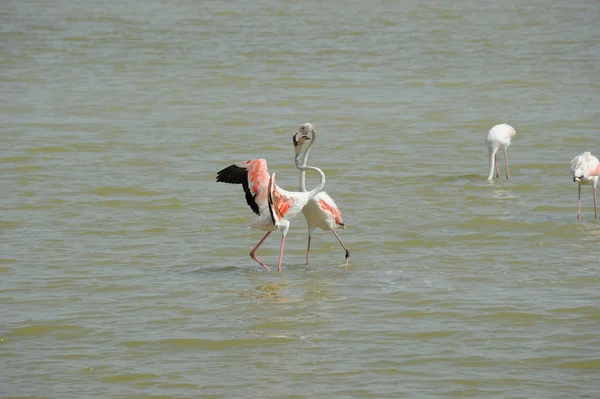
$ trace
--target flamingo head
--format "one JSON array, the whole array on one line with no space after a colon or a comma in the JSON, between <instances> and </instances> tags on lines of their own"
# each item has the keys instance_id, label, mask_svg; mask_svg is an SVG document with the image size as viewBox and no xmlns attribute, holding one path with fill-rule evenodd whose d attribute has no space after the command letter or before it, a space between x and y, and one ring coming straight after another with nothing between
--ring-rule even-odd
<instances>
[{"instance_id":1,"label":"flamingo head","mask_svg":"<svg viewBox=\"0 0 600 399\"><path fill-rule=\"evenodd\" d=\"M309 123L303 123L300 127L293 135L293 143L296 155L296 157L299 157L303 149L306 142L314 141L315 135L315 131L313 126Z\"/></svg>"},{"instance_id":2,"label":"flamingo head","mask_svg":"<svg viewBox=\"0 0 600 399\"><path fill-rule=\"evenodd\" d=\"M306 123L301 125L299 129L294 133L293 138L293 143L295 148L302 147L304 144L306 142L314 139L315 130L311 123Z\"/></svg>"}]
</instances>

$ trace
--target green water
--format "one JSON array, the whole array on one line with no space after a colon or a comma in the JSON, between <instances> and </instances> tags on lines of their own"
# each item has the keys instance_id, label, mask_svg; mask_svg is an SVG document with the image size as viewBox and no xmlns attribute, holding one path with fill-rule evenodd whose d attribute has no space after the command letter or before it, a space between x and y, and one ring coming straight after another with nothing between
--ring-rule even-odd
<instances>
[{"instance_id":1,"label":"green water","mask_svg":"<svg viewBox=\"0 0 600 399\"><path fill-rule=\"evenodd\" d=\"M1 45L0 338L0 396L4 398L571 398L596 398L599 392L600 352L600 222L593 218L591 187L583 189L582 220L576 221L577 189L570 176L569 161L584 150L600 155L600 3L593 1L432 2L354 1L189 1L53 2L6 0L0 9ZM254 220L240 187L214 183L216 171L232 163L258 157L266 158L280 185L290 190L298 187L291 143L292 133L304 122L312 122L319 136L310 161L327 173L327 191L341 208L347 228L339 233L351 252L350 267L343 268L344 253L332 234L318 231L313 238L311 264L305 267L306 225L301 216L294 221L288 237L282 273L266 273L247 256L263 233L245 229ZM484 140L490 126L509 122L518 132L509 153L511 179L487 184L487 150ZM274 232L258 254L270 266L276 266L280 237Z\"/></svg>"}]
</instances>

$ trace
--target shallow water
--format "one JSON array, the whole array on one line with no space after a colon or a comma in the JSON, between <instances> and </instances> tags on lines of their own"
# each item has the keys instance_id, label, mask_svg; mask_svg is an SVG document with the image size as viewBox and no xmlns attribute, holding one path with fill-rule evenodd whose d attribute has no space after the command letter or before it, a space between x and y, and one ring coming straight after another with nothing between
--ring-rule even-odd
<instances>
[{"instance_id":1,"label":"shallow water","mask_svg":"<svg viewBox=\"0 0 600 399\"><path fill-rule=\"evenodd\" d=\"M569 172L569 160L586 150L599 155L600 3L589 1L548 4L539 0L478 4L459 0L442 9L438 2L275 2L144 2L128 0L111 5L95 2L8 1L1 7L2 89L0 312L0 395L4 397L100 398L396 398L401 397L594 398L600 389L599 222L593 218L591 187L583 187L582 221L575 220L577 191ZM287 240L283 273L265 273L247 256L262 234L245 228L253 219L239 187L214 183L216 171L232 163L256 157L266 158L284 188L293 189L298 185L291 144L292 132L309 120L319 135L310 162L326 171L328 192L341 208L347 228L339 233L351 252L350 267L343 268L344 253L331 233L319 231L314 235L310 267L303 264L307 234L302 216L295 220ZM508 152L512 178L488 184L485 136L490 127L503 121L515 126L518 134ZM276 232L258 253L270 267L276 264L279 238Z\"/></svg>"}]
</instances>

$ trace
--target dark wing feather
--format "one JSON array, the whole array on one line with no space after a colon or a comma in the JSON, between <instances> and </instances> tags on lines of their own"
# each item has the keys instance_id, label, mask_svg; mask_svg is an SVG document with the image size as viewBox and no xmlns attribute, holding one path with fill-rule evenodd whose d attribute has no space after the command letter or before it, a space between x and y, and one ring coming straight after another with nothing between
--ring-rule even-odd
<instances>
[{"instance_id":1,"label":"dark wing feather","mask_svg":"<svg viewBox=\"0 0 600 399\"><path fill-rule=\"evenodd\" d=\"M221 182L233 184L247 184L248 179L247 176L247 168L236 165L238 164L233 164L217 172L216 181Z\"/></svg>"},{"instance_id":2,"label":"dark wing feather","mask_svg":"<svg viewBox=\"0 0 600 399\"><path fill-rule=\"evenodd\" d=\"M252 194L250 189L248 187L247 183L244 183L245 198L246 198L247 203L255 214L260 215L260 211L258 206L256 202L255 201L255 195Z\"/></svg>"},{"instance_id":3,"label":"dark wing feather","mask_svg":"<svg viewBox=\"0 0 600 399\"><path fill-rule=\"evenodd\" d=\"M274 203L274 197L273 188L275 177L275 173L273 173L269 181L268 188L268 206L271 219L272 222L275 227L277 225L275 212L274 211L275 208Z\"/></svg>"},{"instance_id":4,"label":"dark wing feather","mask_svg":"<svg viewBox=\"0 0 600 399\"><path fill-rule=\"evenodd\" d=\"M248 172L246 167L243 167L233 164L217 172L216 182L222 182L232 184L242 184L247 203L251 209L255 214L260 215L259 208L254 198L255 196L250 190L248 182Z\"/></svg>"}]
</instances>

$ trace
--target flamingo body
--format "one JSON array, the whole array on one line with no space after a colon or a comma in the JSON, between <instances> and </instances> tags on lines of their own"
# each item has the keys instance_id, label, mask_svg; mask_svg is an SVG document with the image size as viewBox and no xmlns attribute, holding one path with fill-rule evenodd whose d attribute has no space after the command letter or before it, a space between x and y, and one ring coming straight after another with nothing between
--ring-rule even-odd
<instances>
[{"instance_id":1,"label":"flamingo body","mask_svg":"<svg viewBox=\"0 0 600 399\"><path fill-rule=\"evenodd\" d=\"M511 126L505 123L496 125L489 130L488 135L486 139L486 143L488 147L489 155L489 171L487 180L492 180L494 175L494 168L496 172L496 177L499 177L499 171L496 153L502 148L504 153L506 174L506 178L509 179L509 172L507 156L507 149L516 133L515 129Z\"/></svg>"},{"instance_id":2,"label":"flamingo body","mask_svg":"<svg viewBox=\"0 0 600 399\"><path fill-rule=\"evenodd\" d=\"M573 176L573 181L578 183L578 206L577 219L580 219L581 197L581 185L592 185L594 209L595 216L597 219L596 188L600 174L600 161L589 152L585 152L577 156L571 161L570 165Z\"/></svg>"},{"instance_id":3,"label":"flamingo body","mask_svg":"<svg viewBox=\"0 0 600 399\"><path fill-rule=\"evenodd\" d=\"M339 228L344 228L345 226L341 216L341 212L331 197L327 193L322 191L310 200L302 210L303 213L309 225L309 229L313 230L317 227L326 231Z\"/></svg>"},{"instance_id":4,"label":"flamingo body","mask_svg":"<svg viewBox=\"0 0 600 399\"><path fill-rule=\"evenodd\" d=\"M308 236L306 263L308 266L310 259L310 247L313 232L317 227L325 231L331 231L335 236L345 251L345 266L347 266L349 261L349 251L344 244L335 230L339 228L344 229L345 225L342 218L340 210L332 199L326 192L322 191L310 199L306 205L302 210L307 222ZM316 139L316 133L311 123L304 123L293 136L293 143L296 148L305 140L311 140L311 147ZM299 185L300 191L306 191L305 182L305 171L300 170ZM302 160L302 165L306 165L310 148L310 146L304 153ZM295 165L300 168L298 161ZM296 159L301 160L297 155Z\"/></svg>"}]
</instances>

